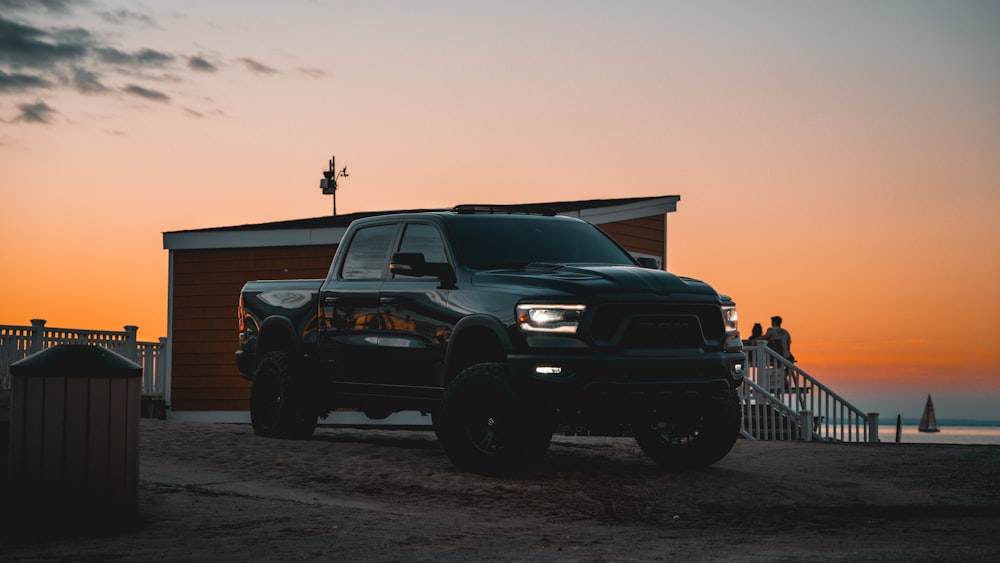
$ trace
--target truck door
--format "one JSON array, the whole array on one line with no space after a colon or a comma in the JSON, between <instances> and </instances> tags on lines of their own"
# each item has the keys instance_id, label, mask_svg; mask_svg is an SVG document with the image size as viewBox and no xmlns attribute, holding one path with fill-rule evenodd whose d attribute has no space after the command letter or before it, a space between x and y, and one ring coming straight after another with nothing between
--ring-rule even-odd
<instances>
[{"instance_id":1,"label":"truck door","mask_svg":"<svg viewBox=\"0 0 1000 563\"><path fill-rule=\"evenodd\" d=\"M335 381L352 382L364 384L377 383L384 371L384 362L379 352L379 338L383 328L380 315L380 290L388 270L388 261L400 227L398 224L382 224L356 230L348 242L345 257L332 269L319 293L319 354L322 362Z\"/></svg>"},{"instance_id":2,"label":"truck door","mask_svg":"<svg viewBox=\"0 0 1000 563\"><path fill-rule=\"evenodd\" d=\"M381 290L383 332L380 339L382 350L393 384L414 387L417 394L425 394L430 397L440 397L443 384L444 353L456 318L448 313L447 302L450 290L442 287L441 281L435 276L413 277L389 274ZM421 253L427 263L449 263L442 236L434 225L419 223L410 223L405 226L397 251L409 253Z\"/></svg>"}]
</instances>

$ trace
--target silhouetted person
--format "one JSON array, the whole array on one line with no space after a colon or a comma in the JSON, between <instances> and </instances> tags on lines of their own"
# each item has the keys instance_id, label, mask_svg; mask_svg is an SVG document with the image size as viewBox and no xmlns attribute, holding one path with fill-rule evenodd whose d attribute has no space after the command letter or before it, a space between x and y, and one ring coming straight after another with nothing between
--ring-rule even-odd
<instances>
[{"instance_id":1,"label":"silhouetted person","mask_svg":"<svg viewBox=\"0 0 1000 563\"><path fill-rule=\"evenodd\" d=\"M753 345L759 340L763 338L763 331L761 323L754 323L749 339L743 342L747 345Z\"/></svg>"},{"instance_id":2,"label":"silhouetted person","mask_svg":"<svg viewBox=\"0 0 1000 563\"><path fill-rule=\"evenodd\" d=\"M782 319L779 315L771 317L771 325L766 332L760 339L766 341L769 347L784 358L791 362L795 362L795 359L790 350L791 340L789 332L781 327Z\"/></svg>"}]
</instances>

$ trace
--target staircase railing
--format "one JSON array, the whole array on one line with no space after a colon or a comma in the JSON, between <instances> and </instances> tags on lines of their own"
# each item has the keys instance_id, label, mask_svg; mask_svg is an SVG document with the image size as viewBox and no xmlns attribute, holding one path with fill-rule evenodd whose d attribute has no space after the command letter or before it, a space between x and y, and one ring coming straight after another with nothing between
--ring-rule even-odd
<instances>
[{"instance_id":1,"label":"staircase railing","mask_svg":"<svg viewBox=\"0 0 1000 563\"><path fill-rule=\"evenodd\" d=\"M796 439L853 442L878 442L878 413L864 413L807 372L770 349L764 343L747 345L744 349L747 358L745 383L740 392L744 415L741 432L745 437L759 439Z\"/></svg>"},{"instance_id":2,"label":"staircase railing","mask_svg":"<svg viewBox=\"0 0 1000 563\"><path fill-rule=\"evenodd\" d=\"M143 368L142 377L142 393L148 396L163 397L165 390L165 381L163 373L165 369L164 352L166 338L161 338L159 342L138 342L136 336L137 326L126 326L124 331L104 331L80 329L68 329L45 327L45 320L35 319L30 326L20 326L0 325L0 390L10 390L10 365L34 353L59 344L82 344L102 347L113 351L135 362Z\"/></svg>"},{"instance_id":3,"label":"staircase railing","mask_svg":"<svg viewBox=\"0 0 1000 563\"><path fill-rule=\"evenodd\" d=\"M779 440L802 439L801 430L801 415L753 381L748 379L740 389L739 394L742 404L743 419L742 417L741 435L746 438L765 440Z\"/></svg>"}]
</instances>

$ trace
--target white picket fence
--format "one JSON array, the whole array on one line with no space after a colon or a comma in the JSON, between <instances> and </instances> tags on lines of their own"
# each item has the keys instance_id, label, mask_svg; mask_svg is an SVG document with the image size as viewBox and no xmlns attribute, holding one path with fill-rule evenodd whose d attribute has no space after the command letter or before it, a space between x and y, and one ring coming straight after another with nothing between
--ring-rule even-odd
<instances>
[{"instance_id":1,"label":"white picket fence","mask_svg":"<svg viewBox=\"0 0 1000 563\"><path fill-rule=\"evenodd\" d=\"M142 367L142 393L146 396L162 398L165 393L165 360L166 338L160 338L158 342L139 342L136 335L138 326L125 326L123 331L102 331L94 330L53 328L45 326L46 321L41 319L33 319L30 326L0 325L0 390L10 390L10 365L34 353L59 344L82 344L102 347L117 353Z\"/></svg>"}]
</instances>

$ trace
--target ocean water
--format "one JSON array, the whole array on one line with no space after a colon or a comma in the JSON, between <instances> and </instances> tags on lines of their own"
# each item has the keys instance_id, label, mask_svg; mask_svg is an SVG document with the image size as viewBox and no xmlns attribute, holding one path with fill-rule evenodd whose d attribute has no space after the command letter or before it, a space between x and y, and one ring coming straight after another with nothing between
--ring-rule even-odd
<instances>
[{"instance_id":1,"label":"ocean water","mask_svg":"<svg viewBox=\"0 0 1000 563\"><path fill-rule=\"evenodd\" d=\"M941 420L938 425L941 431L934 433L919 432L916 423L908 424L904 421L900 442L905 443L940 444L965 444L1000 445L1000 424L954 424L950 425ZM882 443L896 442L896 426L894 422L890 424L879 424L879 438Z\"/></svg>"}]
</instances>

